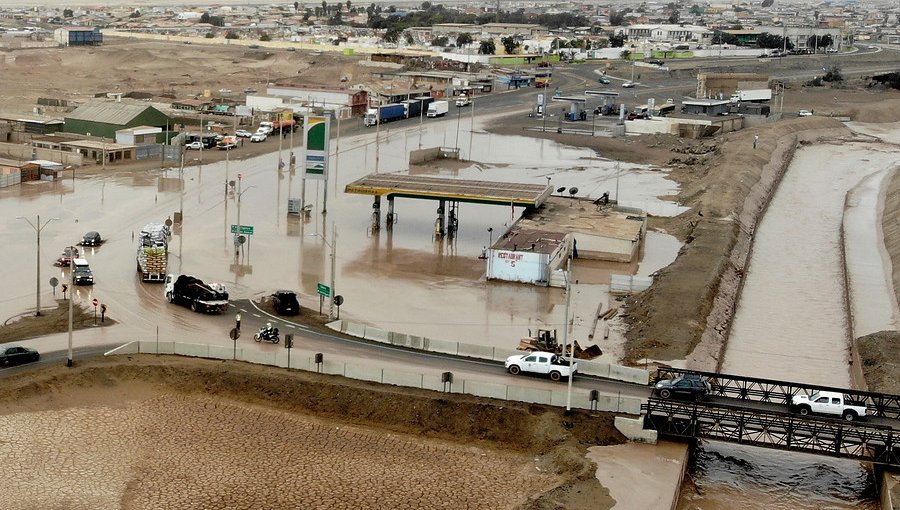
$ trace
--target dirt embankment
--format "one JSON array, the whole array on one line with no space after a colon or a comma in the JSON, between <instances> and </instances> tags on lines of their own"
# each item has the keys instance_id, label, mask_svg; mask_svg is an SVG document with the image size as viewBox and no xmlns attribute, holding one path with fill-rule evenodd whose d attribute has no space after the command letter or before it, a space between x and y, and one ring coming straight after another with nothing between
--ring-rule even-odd
<instances>
[{"instance_id":1,"label":"dirt embankment","mask_svg":"<svg viewBox=\"0 0 900 510\"><path fill-rule=\"evenodd\" d=\"M456 394L445 394L241 363L189 359L177 357L122 356L79 362L74 369L51 367L6 378L0 393L0 413L55 409L105 403L92 389L99 387L104 395L133 392L142 386L160 388L170 393L231 401L375 429L380 433L397 433L531 455L539 458L540 471L557 475L560 481L556 488L532 498L520 508L535 509L610 509L614 502L595 478L596 466L585 457L587 446L620 444L625 440L614 427L612 415L577 411L566 417L560 408L494 400Z\"/></svg>"},{"instance_id":2,"label":"dirt embankment","mask_svg":"<svg viewBox=\"0 0 900 510\"><path fill-rule=\"evenodd\" d=\"M864 376L869 390L887 393L900 394L900 331L884 331L860 337L856 341L861 358ZM896 172L889 183L885 199L882 227L885 245L893 264L892 271L893 287L896 295L900 290L900 172Z\"/></svg>"},{"instance_id":3,"label":"dirt embankment","mask_svg":"<svg viewBox=\"0 0 900 510\"><path fill-rule=\"evenodd\" d=\"M836 137L849 136L850 132L834 119L816 117L785 121L762 128L747 129L724 136L714 156L701 165L683 166L670 175L683 186L678 201L693 208L679 217L661 223L670 231L683 238L686 243L675 262L661 271L650 289L627 300L625 317L629 325L626 348L626 361L633 362L646 358L663 361L686 360L689 366L705 369L715 369L721 354L751 248L752 234L781 178L798 143L825 136ZM754 136L759 136L757 148L753 147Z\"/></svg>"}]
</instances>

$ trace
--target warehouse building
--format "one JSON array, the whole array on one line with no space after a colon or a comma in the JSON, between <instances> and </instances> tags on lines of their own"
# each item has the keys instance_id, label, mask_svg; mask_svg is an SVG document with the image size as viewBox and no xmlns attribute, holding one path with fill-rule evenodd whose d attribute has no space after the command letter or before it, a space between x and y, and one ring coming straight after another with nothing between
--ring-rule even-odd
<instances>
[{"instance_id":1,"label":"warehouse building","mask_svg":"<svg viewBox=\"0 0 900 510\"><path fill-rule=\"evenodd\" d=\"M67 27L54 30L54 40L59 44L63 46L100 45L103 41L103 36L99 27Z\"/></svg>"},{"instance_id":2,"label":"warehouse building","mask_svg":"<svg viewBox=\"0 0 900 510\"><path fill-rule=\"evenodd\" d=\"M82 105L65 117L65 132L82 134L90 136L115 139L117 131L143 126L150 127L168 128L174 123L168 116L151 106L113 101L94 101Z\"/></svg>"}]
</instances>

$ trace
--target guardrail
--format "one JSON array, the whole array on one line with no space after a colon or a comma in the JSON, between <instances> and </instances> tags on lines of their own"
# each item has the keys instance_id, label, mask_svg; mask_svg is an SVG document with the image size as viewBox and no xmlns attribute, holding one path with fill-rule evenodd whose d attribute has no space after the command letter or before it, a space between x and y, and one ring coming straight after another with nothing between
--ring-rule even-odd
<instances>
[{"instance_id":1,"label":"guardrail","mask_svg":"<svg viewBox=\"0 0 900 510\"><path fill-rule=\"evenodd\" d=\"M337 320L327 325L330 329L371 341L407 348L464 357L497 361L504 361L511 355L522 355L525 351L464 343L432 339L425 337L398 333L343 320ZM577 360L580 374L644 385L648 384L650 377L647 370L588 360Z\"/></svg>"},{"instance_id":2,"label":"guardrail","mask_svg":"<svg viewBox=\"0 0 900 510\"><path fill-rule=\"evenodd\" d=\"M104 355L147 354L161 354L224 360L233 360L339 376L378 383L450 393L468 394L483 397L562 407L566 406L567 390L565 384L560 384L558 389L538 389L456 377L450 372L439 374L429 374L403 371L377 366L370 363L360 364L329 360L320 353L312 357L292 355L289 349L280 349L276 351L262 351L235 346L201 344L170 341L133 341L109 351ZM639 415L643 399L602 394L597 391L573 388L571 402L573 408L635 415Z\"/></svg>"},{"instance_id":3,"label":"guardrail","mask_svg":"<svg viewBox=\"0 0 900 510\"><path fill-rule=\"evenodd\" d=\"M685 374L696 374L706 377L710 383L712 395L747 400L785 404L790 404L792 397L801 393L809 395L817 391L829 391L843 394L851 400L862 402L871 412L872 416L900 419L900 396L896 395L815 385L709 372L696 371L673 368L659 368L653 382L663 379L673 378Z\"/></svg>"}]
</instances>

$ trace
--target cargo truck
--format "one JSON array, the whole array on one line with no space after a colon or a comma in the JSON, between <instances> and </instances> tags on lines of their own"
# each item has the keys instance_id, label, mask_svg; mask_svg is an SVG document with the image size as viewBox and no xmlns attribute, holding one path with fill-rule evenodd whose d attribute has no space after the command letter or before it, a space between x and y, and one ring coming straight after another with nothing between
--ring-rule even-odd
<instances>
[{"instance_id":1,"label":"cargo truck","mask_svg":"<svg viewBox=\"0 0 900 510\"><path fill-rule=\"evenodd\" d=\"M435 101L429 105L427 111L426 116L430 118L434 118L443 116L447 114L449 110L448 101Z\"/></svg>"},{"instance_id":2,"label":"cargo truck","mask_svg":"<svg viewBox=\"0 0 900 510\"><path fill-rule=\"evenodd\" d=\"M747 101L751 102L758 101L768 101L772 99L772 89L754 89L752 90L736 90L734 94L731 97L731 102L736 102Z\"/></svg>"},{"instance_id":3,"label":"cargo truck","mask_svg":"<svg viewBox=\"0 0 900 510\"><path fill-rule=\"evenodd\" d=\"M142 282L162 282L165 280L167 268L167 249L164 247L139 247L137 251L137 270L141 275Z\"/></svg>"},{"instance_id":4,"label":"cargo truck","mask_svg":"<svg viewBox=\"0 0 900 510\"><path fill-rule=\"evenodd\" d=\"M374 126L379 123L384 123L405 118L407 114L407 105L402 104L392 104L382 105L376 108L372 108L368 109L364 117L364 126Z\"/></svg>"},{"instance_id":5,"label":"cargo truck","mask_svg":"<svg viewBox=\"0 0 900 510\"><path fill-rule=\"evenodd\" d=\"M427 110L428 106L435 100L431 97L419 97L421 98L410 99L402 102L406 105L407 110L406 115L407 118L417 118L423 116Z\"/></svg>"},{"instance_id":6,"label":"cargo truck","mask_svg":"<svg viewBox=\"0 0 900 510\"><path fill-rule=\"evenodd\" d=\"M228 305L228 294L223 284L214 283L207 284L194 276L186 275L177 275L168 274L166 278L165 295L168 302L190 307L194 312L219 313L225 311Z\"/></svg>"}]
</instances>

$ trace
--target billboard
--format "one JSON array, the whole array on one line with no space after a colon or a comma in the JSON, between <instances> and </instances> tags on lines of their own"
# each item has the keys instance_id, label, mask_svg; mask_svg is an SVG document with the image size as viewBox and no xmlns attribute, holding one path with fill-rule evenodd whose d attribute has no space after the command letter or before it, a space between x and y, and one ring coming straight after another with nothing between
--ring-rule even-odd
<instances>
[{"instance_id":1,"label":"billboard","mask_svg":"<svg viewBox=\"0 0 900 510\"><path fill-rule=\"evenodd\" d=\"M304 139L305 143L304 170L304 177L314 179L327 179L328 157L330 118L325 116L304 116Z\"/></svg>"}]
</instances>

